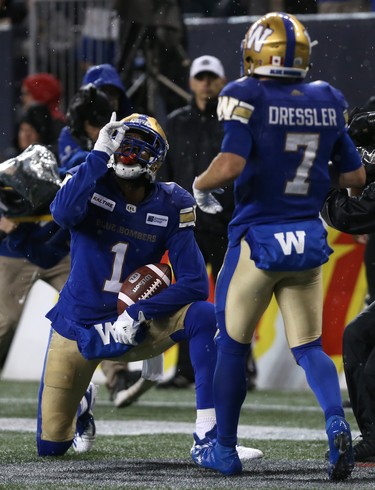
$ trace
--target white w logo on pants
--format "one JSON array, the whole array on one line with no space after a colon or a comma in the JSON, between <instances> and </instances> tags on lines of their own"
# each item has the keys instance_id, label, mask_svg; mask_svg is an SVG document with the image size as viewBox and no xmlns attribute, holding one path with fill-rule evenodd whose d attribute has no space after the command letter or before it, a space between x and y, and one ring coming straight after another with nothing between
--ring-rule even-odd
<instances>
[{"instance_id":1,"label":"white w logo on pants","mask_svg":"<svg viewBox=\"0 0 375 490\"><path fill-rule=\"evenodd\" d=\"M297 232L276 233L274 235L281 247L284 255L291 255L293 246L297 254L303 254L305 245L305 231L295 231Z\"/></svg>"}]
</instances>

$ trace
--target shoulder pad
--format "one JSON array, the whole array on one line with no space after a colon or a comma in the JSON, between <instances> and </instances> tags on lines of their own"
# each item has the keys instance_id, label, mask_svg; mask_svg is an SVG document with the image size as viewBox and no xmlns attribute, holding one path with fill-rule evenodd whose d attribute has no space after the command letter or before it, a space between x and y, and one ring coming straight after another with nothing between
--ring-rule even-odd
<instances>
[{"instance_id":1,"label":"shoulder pad","mask_svg":"<svg viewBox=\"0 0 375 490\"><path fill-rule=\"evenodd\" d=\"M159 182L159 184L164 191L169 195L172 196L171 203L175 208L179 210L180 219L179 223L179 227L183 228L191 226L195 226L196 216L195 210L196 206L195 200L191 194L176 183L174 182L169 182L163 183Z\"/></svg>"}]
</instances>

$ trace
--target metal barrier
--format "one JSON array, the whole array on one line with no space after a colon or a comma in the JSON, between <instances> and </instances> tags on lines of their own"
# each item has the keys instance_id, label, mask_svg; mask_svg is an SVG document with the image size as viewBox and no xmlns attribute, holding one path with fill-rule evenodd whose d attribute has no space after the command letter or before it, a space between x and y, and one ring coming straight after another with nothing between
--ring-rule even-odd
<instances>
[{"instance_id":1,"label":"metal barrier","mask_svg":"<svg viewBox=\"0 0 375 490\"><path fill-rule=\"evenodd\" d=\"M30 28L29 73L47 71L52 73L60 79L65 90L65 100L62 108L80 85L86 61L115 63L119 19L112 2L107 0L30 0ZM319 41L318 47L313 49L311 77L326 80L344 92L351 107L363 104L367 98L375 94L375 51L373 47L373 27L375 19L375 13L368 12L360 14L314 14L298 16L307 27L312 38ZM222 59L229 80L239 76L239 65L240 59L239 46L245 32L255 17L247 17L225 18L186 18L185 23L188 35L188 51L191 58L209 53ZM92 38L82 47L82 41L85 38ZM146 72L143 78L150 78ZM134 87L126 87L130 90L134 91Z\"/></svg>"},{"instance_id":2,"label":"metal barrier","mask_svg":"<svg viewBox=\"0 0 375 490\"><path fill-rule=\"evenodd\" d=\"M29 73L46 72L54 74L61 82L64 88L63 108L79 87L84 73L88 65L92 64L109 63L113 64L118 36L118 19L117 14L113 7L113 2L106 0L31 0L29 10L30 41L29 46Z\"/></svg>"}]
</instances>

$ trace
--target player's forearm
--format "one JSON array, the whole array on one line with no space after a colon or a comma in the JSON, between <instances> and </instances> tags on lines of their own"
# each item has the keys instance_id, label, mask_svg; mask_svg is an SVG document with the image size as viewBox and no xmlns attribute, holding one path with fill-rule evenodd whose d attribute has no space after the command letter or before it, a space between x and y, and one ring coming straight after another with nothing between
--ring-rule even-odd
<instances>
[{"instance_id":1,"label":"player's forearm","mask_svg":"<svg viewBox=\"0 0 375 490\"><path fill-rule=\"evenodd\" d=\"M87 157L85 162L79 166L77 172L71 176L57 193L51 205L51 211L54 219L62 228L69 228L79 223L85 217L88 207L88 203L95 188L96 181L107 172L107 164L108 156L102 152L92 152Z\"/></svg>"},{"instance_id":2,"label":"player's forearm","mask_svg":"<svg viewBox=\"0 0 375 490\"><path fill-rule=\"evenodd\" d=\"M339 186L342 188L364 188L366 181L366 172L364 166L361 167L351 172L341 173L339 177Z\"/></svg>"},{"instance_id":3,"label":"player's forearm","mask_svg":"<svg viewBox=\"0 0 375 490\"><path fill-rule=\"evenodd\" d=\"M245 159L237 155L230 153L219 153L212 161L208 169L201 174L196 180L194 184L197 189L202 191L211 190L231 184L241 173L246 163Z\"/></svg>"}]
</instances>

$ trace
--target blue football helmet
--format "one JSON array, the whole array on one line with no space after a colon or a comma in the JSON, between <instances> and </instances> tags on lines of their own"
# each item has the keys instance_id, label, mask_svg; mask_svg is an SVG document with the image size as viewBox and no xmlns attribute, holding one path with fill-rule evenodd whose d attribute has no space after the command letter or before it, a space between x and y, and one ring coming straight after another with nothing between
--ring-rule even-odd
<instances>
[{"instance_id":1,"label":"blue football helmet","mask_svg":"<svg viewBox=\"0 0 375 490\"><path fill-rule=\"evenodd\" d=\"M113 168L117 176L124 179L135 179L144 174L152 183L155 179L158 171L165 159L169 146L164 132L156 119L150 116L135 113L121 120L128 128L118 149L110 160L109 166Z\"/></svg>"}]
</instances>

